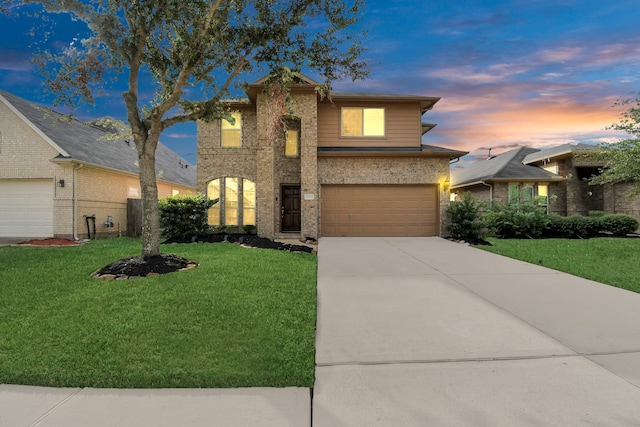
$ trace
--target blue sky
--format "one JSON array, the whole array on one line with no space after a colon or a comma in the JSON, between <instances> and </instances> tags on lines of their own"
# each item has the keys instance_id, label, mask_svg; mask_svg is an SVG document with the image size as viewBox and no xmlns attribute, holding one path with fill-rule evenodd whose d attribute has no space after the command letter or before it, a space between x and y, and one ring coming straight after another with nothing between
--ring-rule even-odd
<instances>
[{"instance_id":1,"label":"blue sky","mask_svg":"<svg viewBox=\"0 0 640 427\"><path fill-rule=\"evenodd\" d=\"M493 155L519 145L543 147L567 143L594 143L615 141L623 136L605 128L616 121L620 111L611 107L617 98L635 96L640 90L640 31L637 20L640 15L640 2L633 0L602 1L598 0L410 1L368 1L358 28L368 32L363 44L369 49L365 56L372 72L367 80L355 82L334 82L334 89L387 93L410 94L442 97L441 101L423 119L438 126L423 137L423 143L468 151L464 164L485 156L491 147ZM33 42L26 34L35 22L0 16L0 88L35 102L51 105L52 97L43 91L42 79L28 62ZM82 120L108 115L121 119L126 117L121 95L122 88L115 85L98 102L97 107L84 107L74 113ZM169 128L160 139L189 161L195 162L196 125ZM52 43L58 46L68 46L81 28L79 24L64 20L53 29Z\"/></svg>"}]
</instances>

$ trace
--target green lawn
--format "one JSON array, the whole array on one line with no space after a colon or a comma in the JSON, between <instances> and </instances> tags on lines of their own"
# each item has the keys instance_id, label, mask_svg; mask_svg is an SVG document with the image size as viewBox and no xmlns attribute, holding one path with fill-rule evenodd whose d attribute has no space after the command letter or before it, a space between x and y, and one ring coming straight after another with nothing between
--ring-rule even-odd
<instances>
[{"instance_id":1,"label":"green lawn","mask_svg":"<svg viewBox=\"0 0 640 427\"><path fill-rule=\"evenodd\" d=\"M0 383L69 387L150 388L178 387L312 386L314 381L314 358L317 258L313 255L271 250L244 248L228 243L174 245L162 246L162 252L176 254L201 263L196 269L156 277L114 281L103 281L88 277L92 272L117 259L138 254L141 244L135 239L116 238L95 241L81 247L0 247Z\"/></svg>"},{"instance_id":2,"label":"green lawn","mask_svg":"<svg viewBox=\"0 0 640 427\"><path fill-rule=\"evenodd\" d=\"M635 292L640 292L640 239L636 238L623 239L619 238L565 239L502 239L488 238L494 246L477 246L485 250L532 263L539 264L554 269Z\"/></svg>"}]
</instances>

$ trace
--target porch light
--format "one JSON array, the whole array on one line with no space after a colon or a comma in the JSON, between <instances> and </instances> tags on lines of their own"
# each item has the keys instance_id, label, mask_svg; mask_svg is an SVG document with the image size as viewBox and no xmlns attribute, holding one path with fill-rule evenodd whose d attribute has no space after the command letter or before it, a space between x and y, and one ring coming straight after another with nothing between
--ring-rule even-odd
<instances>
[{"instance_id":1,"label":"porch light","mask_svg":"<svg viewBox=\"0 0 640 427\"><path fill-rule=\"evenodd\" d=\"M61 179L57 181L57 187L65 187L65 180L63 179Z\"/></svg>"}]
</instances>

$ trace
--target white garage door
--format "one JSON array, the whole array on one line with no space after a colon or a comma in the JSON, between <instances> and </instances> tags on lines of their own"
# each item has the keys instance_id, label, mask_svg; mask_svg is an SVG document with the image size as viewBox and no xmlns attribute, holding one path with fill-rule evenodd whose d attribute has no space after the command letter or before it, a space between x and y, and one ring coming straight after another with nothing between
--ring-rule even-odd
<instances>
[{"instance_id":1,"label":"white garage door","mask_svg":"<svg viewBox=\"0 0 640 427\"><path fill-rule=\"evenodd\" d=\"M15 180L0 180L0 237L53 237L53 201L54 185L52 180L19 181Z\"/></svg>"}]
</instances>

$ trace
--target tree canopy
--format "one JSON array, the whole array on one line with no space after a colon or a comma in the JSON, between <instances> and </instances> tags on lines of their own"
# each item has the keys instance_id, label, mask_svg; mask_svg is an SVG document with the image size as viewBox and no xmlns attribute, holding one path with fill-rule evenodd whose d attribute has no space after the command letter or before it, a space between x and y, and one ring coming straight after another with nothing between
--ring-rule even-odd
<instances>
[{"instance_id":1,"label":"tree canopy","mask_svg":"<svg viewBox=\"0 0 640 427\"><path fill-rule=\"evenodd\" d=\"M73 106L81 102L95 103L97 87L106 87L115 79L126 78L126 89L122 94L132 135L138 152L143 209L142 256L158 255L160 236L155 165L155 152L161 133L175 124L199 120L207 121L231 117L222 102L234 87L242 87L246 75L258 72L271 75L270 84L282 86L285 92L292 73L309 70L320 76L321 86L317 88L323 94L330 90L331 81L344 78L358 79L366 76L366 64L361 60L363 31L354 29L364 0L188 0L9 0L4 2L3 10L19 11L22 6L38 3L47 13L66 13L87 24L90 35L57 51L40 52L36 57L48 85L62 103ZM147 97L147 91L141 91L141 81L153 89Z\"/></svg>"},{"instance_id":2,"label":"tree canopy","mask_svg":"<svg viewBox=\"0 0 640 427\"><path fill-rule=\"evenodd\" d=\"M597 184L633 182L634 186L630 189L628 195L633 196L640 195L640 94L635 98L623 99L613 105L627 108L627 110L620 114L620 120L609 128L627 133L631 137L612 144L602 144L598 150L588 156L593 159L597 159L605 164L601 169L601 174L591 178L590 183Z\"/></svg>"}]
</instances>

